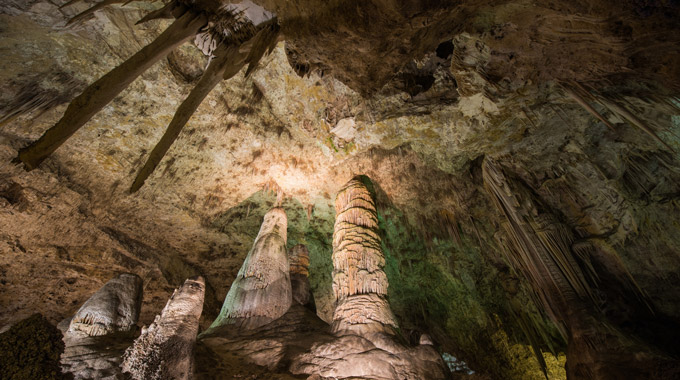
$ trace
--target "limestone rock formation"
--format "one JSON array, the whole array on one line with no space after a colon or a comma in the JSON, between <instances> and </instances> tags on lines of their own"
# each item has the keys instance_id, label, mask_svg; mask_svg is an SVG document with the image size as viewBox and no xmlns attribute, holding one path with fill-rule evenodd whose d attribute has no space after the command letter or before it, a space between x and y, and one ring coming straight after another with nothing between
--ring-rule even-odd
<instances>
[{"instance_id":1,"label":"limestone rock formation","mask_svg":"<svg viewBox=\"0 0 680 380\"><path fill-rule=\"evenodd\" d=\"M258 234L249 253L243 263L237 277L232 284L225 298L220 314L212 324L211 328L228 325L245 328L253 328L262 326L282 316L290 307L292 303L292 294L288 260L286 251L287 231L287 219L285 211L281 208L277 207L270 210L265 216Z\"/></svg>"},{"instance_id":2,"label":"limestone rock formation","mask_svg":"<svg viewBox=\"0 0 680 380\"><path fill-rule=\"evenodd\" d=\"M333 288L338 302L333 317L332 333L337 337L328 343L320 342L294 360L291 366L291 372L317 375L324 379L388 379L392 380L445 379L450 375L442 358L433 347L430 340L425 338L418 347L407 347L397 340L397 323L386 298L388 285L387 277L383 269L385 262L378 233L378 219L373 196L367 186L370 180L363 175L350 180L339 192L336 198L336 219L333 240Z\"/></svg>"},{"instance_id":3,"label":"limestone rock formation","mask_svg":"<svg viewBox=\"0 0 680 380\"><path fill-rule=\"evenodd\" d=\"M484 181L490 196L504 219L501 224L507 238L503 245L507 257L513 268L522 273L529 279L539 300L568 343L567 375L571 378L584 379L617 379L629 376L672 378L680 376L680 364L671 359L678 352L664 342L669 338L664 335L677 336L677 331L653 331L656 318L647 305L639 303L640 310L633 311L639 319L654 337L649 343L655 348L645 348L642 342L634 343L634 339L650 339L643 336L634 337L641 331L623 331L621 326L616 326L616 320L605 316L599 304L607 297L604 289L599 289L599 278L605 278L614 283L620 281L619 286L630 289L632 300L628 300L627 304L636 304L636 297L644 300L644 295L635 293L636 286L630 276L616 276L626 270L619 265L616 251L603 249L593 242L585 241L577 242L573 232L566 227L550 210L519 181L507 175L500 164L491 158L486 158L483 165ZM630 314L631 309L618 309L616 318L627 320L622 314ZM608 307L615 311L619 299L608 299ZM608 267L598 266L597 259L608 263Z\"/></svg>"},{"instance_id":4,"label":"limestone rock formation","mask_svg":"<svg viewBox=\"0 0 680 380\"><path fill-rule=\"evenodd\" d=\"M59 325L64 327L64 340L66 348L61 358L61 362L63 370L73 375L75 379L102 379L113 380L122 378L120 368L121 358L126 348L131 345L137 330L137 323L140 311L142 296L142 281L139 276L129 273L123 273L109 281L86 301L70 320L66 319Z\"/></svg>"},{"instance_id":5,"label":"limestone rock formation","mask_svg":"<svg viewBox=\"0 0 680 380\"><path fill-rule=\"evenodd\" d=\"M136 339L133 345L126 350L121 366L124 374L135 380L188 379L193 378L194 360L193 356L194 346L199 327L198 323L203 307L205 292L205 283L203 278L199 276L185 281L183 285L173 293L161 313L149 327L143 329L140 337Z\"/></svg>"},{"instance_id":6,"label":"limestone rock formation","mask_svg":"<svg viewBox=\"0 0 680 380\"><path fill-rule=\"evenodd\" d=\"M309 278L309 253L305 245L299 244L290 249L288 252L288 257L290 265L290 275L293 303L311 307L313 309L315 308L313 296L310 285Z\"/></svg>"},{"instance_id":7,"label":"limestone rock formation","mask_svg":"<svg viewBox=\"0 0 680 380\"><path fill-rule=\"evenodd\" d=\"M333 318L333 332L340 333L345 331L362 332L393 332L397 327L397 323L386 299L388 283L386 274L383 270L385 259L380 246L380 239L378 235L378 219L371 193L363 182L366 178L358 177L349 181L338 193L335 206L336 216L333 239L333 288L337 303Z\"/></svg>"},{"instance_id":8,"label":"limestone rock formation","mask_svg":"<svg viewBox=\"0 0 680 380\"><path fill-rule=\"evenodd\" d=\"M68 329L68 333L81 332L89 336L100 336L118 332L127 332L135 328L139 316L142 298L142 281L140 277L134 274L124 273L109 281L83 304L70 321Z\"/></svg>"}]
</instances>

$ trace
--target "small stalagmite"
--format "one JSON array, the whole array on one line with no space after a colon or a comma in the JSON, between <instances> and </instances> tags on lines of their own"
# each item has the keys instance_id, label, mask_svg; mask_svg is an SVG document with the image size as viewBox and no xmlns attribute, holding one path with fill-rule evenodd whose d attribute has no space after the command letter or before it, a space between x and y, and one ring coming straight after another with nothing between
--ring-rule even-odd
<instances>
[{"instance_id":1,"label":"small stalagmite","mask_svg":"<svg viewBox=\"0 0 680 380\"><path fill-rule=\"evenodd\" d=\"M263 326L285 314L292 304L292 294L288 259L286 250L287 232L287 218L284 210L279 207L275 207L266 214L256 239L226 297L219 315L210 327L212 329L220 326L231 325L249 329Z\"/></svg>"},{"instance_id":2,"label":"small stalagmite","mask_svg":"<svg viewBox=\"0 0 680 380\"><path fill-rule=\"evenodd\" d=\"M124 273L109 281L85 302L70 321L68 333L83 333L89 336L100 336L118 332L128 332L136 327L140 311L143 291L141 278L135 274Z\"/></svg>"},{"instance_id":3,"label":"small stalagmite","mask_svg":"<svg viewBox=\"0 0 680 380\"><path fill-rule=\"evenodd\" d=\"M387 276L383 270L385 262L378 233L378 220L375 205L370 191L364 183L365 177L355 177L346 184L337 195L335 207L336 215L333 238L333 289L337 303L333 318L332 330L338 334L346 331L361 332L393 332L397 327L397 323L386 299L388 284Z\"/></svg>"},{"instance_id":4,"label":"small stalagmite","mask_svg":"<svg viewBox=\"0 0 680 380\"><path fill-rule=\"evenodd\" d=\"M203 277L199 276L194 278L187 279L181 287L175 291L160 314L156 316L155 320L148 328L144 328L140 336L131 347L126 350L121 368L133 380L188 379L193 378L193 351L199 326L199 320L203 306L205 291L205 283Z\"/></svg>"},{"instance_id":5,"label":"small stalagmite","mask_svg":"<svg viewBox=\"0 0 680 380\"><path fill-rule=\"evenodd\" d=\"M289 249L288 257L290 264L290 274L293 302L304 306L308 306L314 309L314 301L309 280L309 253L305 245L299 244Z\"/></svg>"},{"instance_id":6,"label":"small stalagmite","mask_svg":"<svg viewBox=\"0 0 680 380\"><path fill-rule=\"evenodd\" d=\"M120 365L121 357L125 350L133 341L141 306L143 289L143 282L139 276L129 273L123 273L109 281L85 302L72 318L64 320L59 326L64 333L65 350L61 357L61 365L64 372L69 372L75 380L84 379L100 379L104 380L121 378Z\"/></svg>"}]
</instances>

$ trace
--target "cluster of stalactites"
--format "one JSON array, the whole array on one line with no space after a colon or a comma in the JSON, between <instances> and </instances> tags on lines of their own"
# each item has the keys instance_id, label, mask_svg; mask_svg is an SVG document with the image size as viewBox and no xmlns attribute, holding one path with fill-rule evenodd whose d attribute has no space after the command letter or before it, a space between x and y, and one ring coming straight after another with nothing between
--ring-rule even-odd
<instances>
[{"instance_id":1,"label":"cluster of stalactites","mask_svg":"<svg viewBox=\"0 0 680 380\"><path fill-rule=\"evenodd\" d=\"M540 208L540 204L522 184L506 176L501 166L490 158L486 158L483 165L484 184L495 204L504 217L502 224L506 239L502 241L509 262L517 270L523 272L532 283L540 301L566 337L567 326L562 325L577 305L595 301L592 288L574 257L571 247L574 241L573 233L552 214Z\"/></svg>"},{"instance_id":2,"label":"cluster of stalactites","mask_svg":"<svg viewBox=\"0 0 680 380\"><path fill-rule=\"evenodd\" d=\"M333 251L332 260L334 265L333 278L333 288L337 303L333 319L334 331L344 331L360 326L374 325L378 328L368 330L385 330L381 327L396 327L397 323L386 299L388 284L387 276L383 270L385 262L378 233L378 221L376 209L370 192L358 176L350 181L338 192L335 205L336 217L333 240Z\"/></svg>"},{"instance_id":3,"label":"cluster of stalactites","mask_svg":"<svg viewBox=\"0 0 680 380\"><path fill-rule=\"evenodd\" d=\"M178 108L165 133L154 148L132 184L130 192L137 191L158 165L197 108L214 87L223 80L231 78L247 65L246 76L254 70L263 56L273 50L279 38L280 29L276 16L247 0L223 7L221 2L172 0L160 9L151 12L138 22L144 22L161 18L177 18L166 30L151 43L88 87L70 103L61 119L36 141L20 150L16 161L23 163L26 170L33 170L137 78L154 64L182 44L192 39L196 41L198 47L211 57L209 65L188 96ZM73 18L70 23L83 19L99 9L124 0L104 0ZM68 6L79 0L71 0L63 6Z\"/></svg>"}]
</instances>

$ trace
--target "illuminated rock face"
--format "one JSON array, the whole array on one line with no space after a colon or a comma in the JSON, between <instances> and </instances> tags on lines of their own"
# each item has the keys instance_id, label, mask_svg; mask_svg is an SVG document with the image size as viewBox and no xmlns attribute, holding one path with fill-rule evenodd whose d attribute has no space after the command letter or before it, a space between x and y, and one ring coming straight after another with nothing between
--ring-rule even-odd
<instances>
[{"instance_id":1,"label":"illuminated rock face","mask_svg":"<svg viewBox=\"0 0 680 380\"><path fill-rule=\"evenodd\" d=\"M256 239L226 297L220 313L210 328L214 328L225 325L233 325L245 328L254 328L262 326L282 316L290 307L292 303L292 294L288 260L286 250L287 230L287 218L283 208L274 208L266 214Z\"/></svg>"},{"instance_id":2,"label":"illuminated rock face","mask_svg":"<svg viewBox=\"0 0 680 380\"><path fill-rule=\"evenodd\" d=\"M142 298L142 281L140 277L134 274L124 273L108 282L85 302L72 318L68 329L68 333L81 332L89 336L100 336L118 332L126 332L135 327L139 316Z\"/></svg>"},{"instance_id":3,"label":"illuminated rock face","mask_svg":"<svg viewBox=\"0 0 680 380\"><path fill-rule=\"evenodd\" d=\"M188 379L193 378L193 349L199 327L198 323L202 311L205 292L205 283L203 278L199 276L192 279L187 279L183 285L175 291L160 314L148 328L144 328L140 336L131 347L126 350L121 367L130 378L135 380Z\"/></svg>"},{"instance_id":4,"label":"illuminated rock face","mask_svg":"<svg viewBox=\"0 0 680 380\"><path fill-rule=\"evenodd\" d=\"M314 301L309 280L309 253L305 245L299 244L290 249L288 253L288 257L290 265L290 275L293 303L298 304L305 306L309 306L314 309Z\"/></svg>"},{"instance_id":5,"label":"illuminated rock face","mask_svg":"<svg viewBox=\"0 0 680 380\"><path fill-rule=\"evenodd\" d=\"M336 215L333 239L333 289L337 303L333 318L332 330L337 334L345 331L378 332L391 332L398 325L386 299L388 283L384 270L385 259L381 249L378 233L378 219L372 196L360 177L355 177L346 184L337 195L335 207Z\"/></svg>"}]
</instances>

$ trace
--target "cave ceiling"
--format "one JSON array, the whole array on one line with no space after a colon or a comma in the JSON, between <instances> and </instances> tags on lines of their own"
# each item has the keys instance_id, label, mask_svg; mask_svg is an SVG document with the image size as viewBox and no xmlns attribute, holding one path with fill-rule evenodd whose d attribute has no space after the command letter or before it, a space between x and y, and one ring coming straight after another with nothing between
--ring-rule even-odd
<instances>
[{"instance_id":1,"label":"cave ceiling","mask_svg":"<svg viewBox=\"0 0 680 380\"><path fill-rule=\"evenodd\" d=\"M336 194L354 175L367 175L376 186L376 200L388 263L392 307L404 330L430 333L444 349L458 354L482 372L507 374L507 378L532 378L515 363L534 360L514 349L500 349L505 356L493 364L481 354L504 339L523 348L533 344L525 322L531 320L546 352L554 345L554 363L565 350L558 307L530 291L532 268L511 259L524 225L505 225L515 214L564 227L573 252L586 245L599 253L570 265L602 273L599 280L585 279L580 297L612 306L601 312L617 326L631 326L622 316L645 303L676 331L680 325L680 211L680 63L680 6L676 0L482 1L377 1L252 0L267 13L253 29L235 29L228 1L116 2L87 13L96 2L49 0L4 0L0 8L0 331L38 311L54 324L72 315L89 296L120 272L134 272L145 281L140 324L149 324L162 308L172 290L197 273L205 278L205 302L200 327L207 328L216 316L270 206L281 205L288 215L288 245L307 244L310 257L310 279L318 315L328 323L333 311L330 256ZM34 165L20 155L63 118L71 102L97 80L121 65L190 13L206 19L192 35L136 77L49 155ZM186 119L143 181L138 175L178 114ZM439 307L423 318L409 307L418 286L433 292L426 305ZM658 328L634 332L621 328L647 342L658 340ZM135 23L158 9L168 9L163 18ZM128 71L112 78L100 92L119 84ZM477 340L465 336L456 325L477 333ZM654 349L678 354L664 341ZM430 276L440 291L421 283ZM531 218L511 207L525 205ZM196 105L185 105L204 91ZM84 116L74 107L73 119Z\"/></svg>"}]
</instances>

